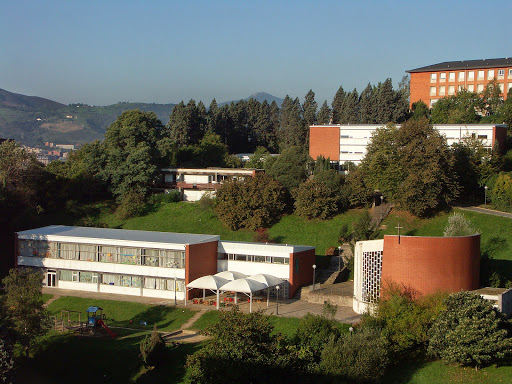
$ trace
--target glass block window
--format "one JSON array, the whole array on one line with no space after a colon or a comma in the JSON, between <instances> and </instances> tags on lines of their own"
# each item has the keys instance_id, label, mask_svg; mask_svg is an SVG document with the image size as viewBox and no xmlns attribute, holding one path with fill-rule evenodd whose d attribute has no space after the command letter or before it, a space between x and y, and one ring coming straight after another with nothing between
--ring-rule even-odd
<instances>
[{"instance_id":1,"label":"glass block window","mask_svg":"<svg viewBox=\"0 0 512 384\"><path fill-rule=\"evenodd\" d=\"M369 303L376 303L380 296L380 290L382 267L382 251L372 251L370 252L363 252L362 261L362 300Z\"/></svg>"}]
</instances>

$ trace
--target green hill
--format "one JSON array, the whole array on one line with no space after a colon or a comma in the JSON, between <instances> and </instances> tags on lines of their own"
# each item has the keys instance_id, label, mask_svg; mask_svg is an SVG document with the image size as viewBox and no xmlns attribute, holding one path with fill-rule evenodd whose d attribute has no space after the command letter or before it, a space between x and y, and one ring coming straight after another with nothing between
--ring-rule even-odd
<instances>
[{"instance_id":1,"label":"green hill","mask_svg":"<svg viewBox=\"0 0 512 384\"><path fill-rule=\"evenodd\" d=\"M75 104L65 105L48 99L32 96L27 96L9 92L0 88L0 137L13 139L23 144L33 146L42 144L47 141L62 144L80 144L98 139L103 139L106 128L124 111L134 109L155 112L158 118L165 124L168 120L174 104L129 103L123 102L107 106L93 106L82 104Z\"/></svg>"}]
</instances>

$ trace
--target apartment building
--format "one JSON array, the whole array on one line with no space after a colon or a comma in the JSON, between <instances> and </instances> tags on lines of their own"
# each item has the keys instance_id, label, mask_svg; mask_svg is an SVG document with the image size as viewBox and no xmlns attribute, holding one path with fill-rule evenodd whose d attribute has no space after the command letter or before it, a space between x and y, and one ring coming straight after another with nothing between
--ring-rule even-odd
<instances>
[{"instance_id":1,"label":"apartment building","mask_svg":"<svg viewBox=\"0 0 512 384\"><path fill-rule=\"evenodd\" d=\"M483 91L488 83L495 80L500 88L503 98L506 99L508 93L512 87L512 58L498 58L496 59L490 59L446 62L431 65L406 71L410 76L410 107L413 103L421 100L430 107L434 105L436 101L443 97L454 95L460 90L465 89L471 92L479 92Z\"/></svg>"}]
</instances>

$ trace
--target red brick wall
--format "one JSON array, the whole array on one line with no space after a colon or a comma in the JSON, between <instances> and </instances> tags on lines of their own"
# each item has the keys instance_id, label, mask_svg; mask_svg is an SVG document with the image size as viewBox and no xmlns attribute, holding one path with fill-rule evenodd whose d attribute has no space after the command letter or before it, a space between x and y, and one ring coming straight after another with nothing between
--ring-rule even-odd
<instances>
[{"instance_id":1,"label":"red brick wall","mask_svg":"<svg viewBox=\"0 0 512 384\"><path fill-rule=\"evenodd\" d=\"M433 293L438 291L455 292L462 290L473 290L479 288L480 250L480 235L462 237L431 237L401 236L399 245L397 236L384 236L384 244L382 270L382 283L394 282L411 288L422 295Z\"/></svg>"},{"instance_id":2,"label":"red brick wall","mask_svg":"<svg viewBox=\"0 0 512 384\"><path fill-rule=\"evenodd\" d=\"M309 154L314 159L321 155L326 158L329 157L333 161L339 161L340 152L340 131L338 126L311 126L310 131Z\"/></svg>"},{"instance_id":3,"label":"red brick wall","mask_svg":"<svg viewBox=\"0 0 512 384\"><path fill-rule=\"evenodd\" d=\"M460 85L467 89L469 85L474 85L474 91L478 93L477 85L482 83L485 87L492 79L488 81L488 70L494 70L494 78L498 83L503 85L503 96L505 100L507 97L508 84L512 83L512 78L508 77L508 68L488 68L482 69L474 68L463 70L449 70L426 72L410 73L410 107L415 102L421 100L430 106L430 99L437 99L448 96L448 85L455 85L455 93ZM444 96L439 96L439 85L446 85L446 91ZM436 96L430 96L430 86L436 86ZM437 73L437 79L434 83L430 81L431 73ZM455 72L455 81L449 81L449 72ZM498 79L498 69L504 69L504 76ZM468 72L474 71L474 80L468 80ZM484 70L484 78L479 80L478 75L479 70ZM446 78L444 82L440 82L440 73L446 73ZM465 72L464 80L459 82L459 72Z\"/></svg>"},{"instance_id":4,"label":"red brick wall","mask_svg":"<svg viewBox=\"0 0 512 384\"><path fill-rule=\"evenodd\" d=\"M217 273L217 256L218 242L215 241L204 243L187 245L185 250L186 256L185 283L186 285L197 278L208 275L212 275ZM187 299L198 296L201 294L200 290L194 289L187 292Z\"/></svg>"},{"instance_id":5,"label":"red brick wall","mask_svg":"<svg viewBox=\"0 0 512 384\"><path fill-rule=\"evenodd\" d=\"M315 249L290 254L290 262L289 266L290 268L289 277L290 275L289 282L290 283L289 290L289 298L292 298L300 287L304 285L312 283L313 275L313 269L312 267L315 262Z\"/></svg>"},{"instance_id":6,"label":"red brick wall","mask_svg":"<svg viewBox=\"0 0 512 384\"><path fill-rule=\"evenodd\" d=\"M493 134L492 145L494 149L494 146L496 141L498 142L499 150L501 154L504 154L506 147L507 128L503 127L494 127L493 130Z\"/></svg>"}]
</instances>

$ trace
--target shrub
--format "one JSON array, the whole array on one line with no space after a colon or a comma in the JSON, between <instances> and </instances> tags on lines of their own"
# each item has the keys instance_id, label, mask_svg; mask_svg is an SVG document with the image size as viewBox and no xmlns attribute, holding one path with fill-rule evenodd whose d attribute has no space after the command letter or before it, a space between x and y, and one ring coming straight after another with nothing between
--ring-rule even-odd
<instances>
[{"instance_id":1,"label":"shrub","mask_svg":"<svg viewBox=\"0 0 512 384\"><path fill-rule=\"evenodd\" d=\"M295 212L298 216L309 219L313 219L316 218L324 220L336 214L339 210L340 197L336 193L336 191L328 187L325 183L312 180L308 180L299 186L295 194Z\"/></svg>"},{"instance_id":2,"label":"shrub","mask_svg":"<svg viewBox=\"0 0 512 384\"><path fill-rule=\"evenodd\" d=\"M268 230L265 228L259 228L255 231L253 240L254 242L265 243L271 243L273 242L269 235Z\"/></svg>"},{"instance_id":3,"label":"shrub","mask_svg":"<svg viewBox=\"0 0 512 384\"><path fill-rule=\"evenodd\" d=\"M121 201L115 212L116 217L121 220L125 220L139 215L143 212L145 204L144 203L145 199L143 194L136 192L129 192Z\"/></svg>"},{"instance_id":4,"label":"shrub","mask_svg":"<svg viewBox=\"0 0 512 384\"><path fill-rule=\"evenodd\" d=\"M213 208L215 203L215 199L212 195L211 193L207 192L202 195L199 201L199 207L204 210L208 210Z\"/></svg>"},{"instance_id":5,"label":"shrub","mask_svg":"<svg viewBox=\"0 0 512 384\"><path fill-rule=\"evenodd\" d=\"M271 177L265 174L257 174L256 176L240 181L232 181L224 183L217 192L215 212L220 220L228 227L233 230L237 230L241 228L245 228L254 230L258 228L266 228L279 219L286 207L286 191L282 185Z\"/></svg>"},{"instance_id":6,"label":"shrub","mask_svg":"<svg viewBox=\"0 0 512 384\"><path fill-rule=\"evenodd\" d=\"M466 292L460 292L449 296L445 301L446 309L441 312L432 327L430 334L430 341L428 347L429 354L440 358L447 363L457 363L464 366L485 366L509 358L512 353L512 341L502 314L494 308L490 302L476 295Z\"/></svg>"},{"instance_id":7,"label":"shrub","mask_svg":"<svg viewBox=\"0 0 512 384\"><path fill-rule=\"evenodd\" d=\"M377 381L383 374L389 362L388 354L385 341L381 336L379 330L372 328L361 328L359 330L343 335L337 339L332 335L322 352L321 356L320 369L325 374L345 377L349 382L360 381Z\"/></svg>"},{"instance_id":8,"label":"shrub","mask_svg":"<svg viewBox=\"0 0 512 384\"><path fill-rule=\"evenodd\" d=\"M309 313L301 319L296 332L296 343L302 348L311 351L316 361L319 362L321 353L324 346L330 339L332 335L336 339L340 336L341 332L337 326L337 322L324 316L314 315Z\"/></svg>"},{"instance_id":9,"label":"shrub","mask_svg":"<svg viewBox=\"0 0 512 384\"><path fill-rule=\"evenodd\" d=\"M156 324L150 336L147 335L140 343L140 355L145 365L150 367L157 366L165 359L166 348L165 343L157 329Z\"/></svg>"},{"instance_id":10,"label":"shrub","mask_svg":"<svg viewBox=\"0 0 512 384\"><path fill-rule=\"evenodd\" d=\"M14 362L12 358L12 349L6 344L2 338L0 338L0 382L5 383L12 383L12 375L14 366Z\"/></svg>"},{"instance_id":11,"label":"shrub","mask_svg":"<svg viewBox=\"0 0 512 384\"><path fill-rule=\"evenodd\" d=\"M444 233L444 237L469 236L475 234L479 232L474 228L469 220L465 218L463 214L459 213L455 213L448 218L448 222L445 228Z\"/></svg>"}]
</instances>

